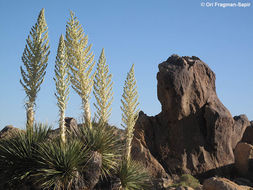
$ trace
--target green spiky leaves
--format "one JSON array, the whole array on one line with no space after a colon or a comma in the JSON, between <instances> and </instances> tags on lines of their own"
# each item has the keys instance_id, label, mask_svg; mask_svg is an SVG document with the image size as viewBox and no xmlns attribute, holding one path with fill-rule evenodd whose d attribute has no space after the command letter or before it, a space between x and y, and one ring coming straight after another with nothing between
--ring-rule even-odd
<instances>
[{"instance_id":1,"label":"green spiky leaves","mask_svg":"<svg viewBox=\"0 0 253 190\"><path fill-rule=\"evenodd\" d=\"M122 189L127 190L147 190L151 189L150 176L149 178L148 172L142 164L138 162L131 160L132 159L128 160L129 161L123 159L120 164L118 170L118 175L120 179Z\"/></svg>"},{"instance_id":2,"label":"green spiky leaves","mask_svg":"<svg viewBox=\"0 0 253 190\"><path fill-rule=\"evenodd\" d=\"M73 12L71 12L69 21L67 22L66 31L66 42L68 57L68 64L71 71L71 80L72 86L76 93L81 97L84 111L84 119L86 123L91 128L91 118L90 107L89 103L90 95L93 85L94 74L91 74L95 64L93 52L92 54L91 49L91 45L88 45L88 36L84 34L84 30L75 16Z\"/></svg>"},{"instance_id":3,"label":"green spiky leaves","mask_svg":"<svg viewBox=\"0 0 253 190\"><path fill-rule=\"evenodd\" d=\"M129 72L128 72L124 87L124 90L121 101L122 104L121 109L123 113L122 114L122 120L123 124L122 125L126 130L126 159L129 160L130 158L131 144L133 136L134 128L134 126L138 117L139 109L137 109L138 105L139 105L138 100L138 95L135 77L134 72L134 65L132 65L132 66Z\"/></svg>"},{"instance_id":4,"label":"green spiky leaves","mask_svg":"<svg viewBox=\"0 0 253 190\"><path fill-rule=\"evenodd\" d=\"M36 162L38 163L38 167L34 176L37 180L35 181L39 184L45 189L82 189L85 184L82 174L85 169L87 162L89 159L89 153L85 146L84 148L82 143L76 139L64 144L60 140L55 140L52 142L47 142L39 144L39 146L36 152Z\"/></svg>"},{"instance_id":5,"label":"green spiky leaves","mask_svg":"<svg viewBox=\"0 0 253 190\"><path fill-rule=\"evenodd\" d=\"M22 60L24 67L20 67L22 79L21 78L20 82L24 89L28 99L26 103L27 115L27 125L31 127L33 125L34 117L33 113L34 111L35 101L41 85L43 82L46 71L49 53L50 53L49 48L49 44L47 26L44 13L44 9L42 9L38 17L37 22L32 28L26 42L25 48L23 53Z\"/></svg>"},{"instance_id":6,"label":"green spiky leaves","mask_svg":"<svg viewBox=\"0 0 253 190\"><path fill-rule=\"evenodd\" d=\"M8 189L22 189L17 187L21 184L29 181L32 174L36 171L37 167L35 155L36 155L35 151L38 147L39 144L48 140L49 132L52 127L42 124L35 124L33 127L33 133L29 130L25 131L19 131L15 133L11 138L7 139L0 139L0 171L1 169L0 181L5 183L8 186L12 186L12 188L5 188Z\"/></svg>"},{"instance_id":7,"label":"green spiky leaves","mask_svg":"<svg viewBox=\"0 0 253 190\"><path fill-rule=\"evenodd\" d=\"M96 100L96 104L94 104L95 107L97 111L96 110L96 115L95 115L98 119L100 123L108 123L108 120L111 114L111 106L113 99L112 85L113 85L112 79L112 75L110 74L109 73L109 69L107 64L106 66L106 60L103 48L97 65L97 71L95 76L94 85L94 95Z\"/></svg>"},{"instance_id":8,"label":"green spiky leaves","mask_svg":"<svg viewBox=\"0 0 253 190\"><path fill-rule=\"evenodd\" d=\"M64 143L66 140L65 133L65 112L67 103L69 98L68 99L69 92L70 78L68 74L67 54L63 35L61 35L59 42L58 48L55 65L55 75L56 77L54 78L56 86L56 91L55 95L57 99L57 105L59 109L59 114L60 116L59 121L59 125L61 133L61 138Z\"/></svg>"},{"instance_id":9,"label":"green spiky leaves","mask_svg":"<svg viewBox=\"0 0 253 190\"><path fill-rule=\"evenodd\" d=\"M115 129L107 124L100 124L93 122L92 124L92 128L84 127L85 126L80 127L80 130L77 135L78 137L82 142L88 146L91 151L95 151L100 153L102 157L102 162L101 171L102 177L105 177L112 176L113 172L116 171L118 158L120 157L120 153L122 149L122 143L121 145L119 135L115 134Z\"/></svg>"}]
</instances>

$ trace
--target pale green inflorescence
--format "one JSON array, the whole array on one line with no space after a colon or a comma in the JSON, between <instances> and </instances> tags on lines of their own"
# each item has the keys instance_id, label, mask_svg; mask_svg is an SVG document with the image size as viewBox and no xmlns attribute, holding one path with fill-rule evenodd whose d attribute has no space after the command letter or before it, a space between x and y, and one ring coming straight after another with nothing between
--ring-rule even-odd
<instances>
[{"instance_id":1,"label":"pale green inflorescence","mask_svg":"<svg viewBox=\"0 0 253 190\"><path fill-rule=\"evenodd\" d=\"M127 76L124 87L124 90L121 101L122 103L121 109L123 113L122 114L122 120L123 124L122 125L126 130L126 160L130 160L131 145L133 137L134 127L138 117L139 109L137 108L139 104L138 101L138 95L135 77L134 72L134 66L133 64Z\"/></svg>"},{"instance_id":2,"label":"pale green inflorescence","mask_svg":"<svg viewBox=\"0 0 253 190\"><path fill-rule=\"evenodd\" d=\"M84 120L87 125L91 128L91 120L90 105L89 101L90 97L90 94L92 90L94 78L95 73L92 74L93 69L95 64L94 60L94 56L91 50L91 45L88 45L88 36L84 34L84 30L75 16L73 12L71 12L69 21L67 22L66 31L66 43L68 59L68 65L71 71L71 79L72 87L81 98L82 100L82 104L84 111Z\"/></svg>"},{"instance_id":3,"label":"pale green inflorescence","mask_svg":"<svg viewBox=\"0 0 253 190\"><path fill-rule=\"evenodd\" d=\"M56 59L55 64L55 76L54 80L56 85L56 91L55 95L57 99L57 105L59 109L59 116L60 116L59 120L59 124L61 139L64 144L66 141L66 136L65 119L65 115L66 107L69 97L68 98L69 92L70 78L68 74L67 55L66 48L63 35L61 35L59 42Z\"/></svg>"},{"instance_id":4,"label":"pale green inflorescence","mask_svg":"<svg viewBox=\"0 0 253 190\"><path fill-rule=\"evenodd\" d=\"M44 75L45 77L49 53L50 53L49 48L48 32L48 28L46 22L44 13L44 9L42 9L39 14L36 24L32 28L26 40L25 48L22 56L22 60L24 67L20 66L22 78L20 82L24 89L28 99L26 103L25 103L27 115L27 129L32 129L34 122L34 116L35 102L37 95L40 90L40 87L44 80Z\"/></svg>"},{"instance_id":5,"label":"pale green inflorescence","mask_svg":"<svg viewBox=\"0 0 253 190\"><path fill-rule=\"evenodd\" d=\"M94 81L94 95L96 100L96 104L94 104L96 111L95 115L98 119L100 124L101 123L108 123L108 120L111 114L111 106L113 99L112 85L113 85L112 79L112 75L110 74L109 73L109 69L107 64L106 66L106 60L104 50L103 48L97 65L97 70Z\"/></svg>"}]
</instances>

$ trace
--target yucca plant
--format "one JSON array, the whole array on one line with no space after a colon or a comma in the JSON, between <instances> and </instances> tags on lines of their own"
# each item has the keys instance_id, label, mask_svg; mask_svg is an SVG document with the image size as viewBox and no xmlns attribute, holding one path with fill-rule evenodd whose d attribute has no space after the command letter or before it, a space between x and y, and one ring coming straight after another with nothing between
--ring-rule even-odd
<instances>
[{"instance_id":1,"label":"yucca plant","mask_svg":"<svg viewBox=\"0 0 253 190\"><path fill-rule=\"evenodd\" d=\"M120 159L120 154L122 150L122 146L120 142L119 137L114 133L114 129L110 126L107 124L103 124L97 123L93 121L92 124L93 128L86 127L84 126L80 127L80 132L78 133L78 137L82 142L88 146L91 151L96 151L102 155L102 168L101 166L102 177L106 177L111 176L116 170L119 157Z\"/></svg>"},{"instance_id":2,"label":"yucca plant","mask_svg":"<svg viewBox=\"0 0 253 190\"><path fill-rule=\"evenodd\" d=\"M91 119L90 104L89 100L91 91L93 87L95 73L91 74L95 65L93 52L92 54L91 49L91 45L88 45L88 36L84 34L84 30L75 16L73 12L70 13L70 18L66 26L66 43L68 59L68 64L71 72L71 80L72 86L76 93L81 97L82 101L82 106L84 110L84 120L91 129Z\"/></svg>"},{"instance_id":3,"label":"yucca plant","mask_svg":"<svg viewBox=\"0 0 253 190\"><path fill-rule=\"evenodd\" d=\"M29 128L33 128L34 118L34 111L36 103L36 99L37 95L40 90L40 87L44 80L44 75L45 77L49 53L48 36L47 26L44 13L44 9L42 9L39 14L36 24L32 28L29 36L28 36L22 58L22 62L24 63L24 69L22 66L20 67L22 79L19 81L24 89L28 99L24 106L26 106L27 124L26 126ZM30 130L32 131L32 129L28 129Z\"/></svg>"},{"instance_id":4,"label":"yucca plant","mask_svg":"<svg viewBox=\"0 0 253 190\"><path fill-rule=\"evenodd\" d=\"M68 73L67 59L67 55L66 48L63 35L61 35L59 42L57 53L57 55L55 65L55 75L56 77L54 78L56 86L56 91L55 95L57 99L57 105L59 109L59 124L61 140L62 140L64 144L66 141L66 134L65 119L65 115L66 107L68 100L70 80Z\"/></svg>"},{"instance_id":5,"label":"yucca plant","mask_svg":"<svg viewBox=\"0 0 253 190\"><path fill-rule=\"evenodd\" d=\"M133 65L128 73L125 81L124 90L121 101L122 103L121 109L123 113L122 114L122 120L123 124L122 125L126 130L126 134L125 153L124 157L118 168L118 176L121 182L122 189L127 190L146 190L151 187L150 180L149 176L144 166L137 162L131 159L131 145L133 137L134 126L138 117L139 110L137 108L139 104L138 101L138 95L135 77L134 74L134 65Z\"/></svg>"},{"instance_id":6,"label":"yucca plant","mask_svg":"<svg viewBox=\"0 0 253 190\"><path fill-rule=\"evenodd\" d=\"M53 141L40 144L36 152L36 161L38 168L34 176L36 179L36 183L40 184L41 187L51 189L60 190L81 189L85 187L85 182L83 178L82 174L86 167L86 164L89 159L89 152L78 139L74 139L64 144L60 139L56 139Z\"/></svg>"},{"instance_id":7,"label":"yucca plant","mask_svg":"<svg viewBox=\"0 0 253 190\"><path fill-rule=\"evenodd\" d=\"M96 109L95 117L98 119L99 123L108 123L108 120L111 114L111 106L113 99L112 85L113 85L112 79L112 75L110 74L109 73L109 69L107 64L106 66L106 60L104 51L103 47L97 66L97 71L95 76L94 85L94 94L96 101L96 105L94 102L94 105Z\"/></svg>"},{"instance_id":8,"label":"yucca plant","mask_svg":"<svg viewBox=\"0 0 253 190\"><path fill-rule=\"evenodd\" d=\"M122 125L126 130L126 150L125 157L126 155L126 160L130 160L131 146L132 140L133 138L134 126L138 117L139 109L137 109L138 105L139 105L138 100L138 95L135 77L134 72L134 66L133 64L130 70L127 75L127 77L125 81L124 90L121 101L122 103L121 109L123 113L122 114L122 120L123 124Z\"/></svg>"},{"instance_id":9,"label":"yucca plant","mask_svg":"<svg viewBox=\"0 0 253 190\"><path fill-rule=\"evenodd\" d=\"M150 178L144 166L143 166L139 163L130 159L129 160L123 159L120 164L118 169L118 173L117 174L121 182L121 188L124 190L147 190L151 188Z\"/></svg>"},{"instance_id":10,"label":"yucca plant","mask_svg":"<svg viewBox=\"0 0 253 190\"><path fill-rule=\"evenodd\" d=\"M36 170L35 152L39 145L39 143L44 142L48 137L50 128L46 125L40 124L35 124L33 128L33 132L30 130L17 132L12 138L6 139L0 141L0 170L1 172L0 177L1 181L4 181L6 185L10 187L31 181L31 176Z\"/></svg>"}]
</instances>

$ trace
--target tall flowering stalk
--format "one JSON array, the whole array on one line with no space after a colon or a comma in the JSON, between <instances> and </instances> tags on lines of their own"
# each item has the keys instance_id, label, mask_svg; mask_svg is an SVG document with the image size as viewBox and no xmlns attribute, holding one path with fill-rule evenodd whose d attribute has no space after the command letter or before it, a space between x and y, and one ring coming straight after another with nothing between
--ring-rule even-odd
<instances>
[{"instance_id":1,"label":"tall flowering stalk","mask_svg":"<svg viewBox=\"0 0 253 190\"><path fill-rule=\"evenodd\" d=\"M28 99L26 103L25 103L27 115L27 129L31 130L33 128L34 120L34 112L36 103L35 103L37 96L38 92L40 91L40 87L44 80L44 75L45 77L48 58L50 52L49 50L48 29L45 18L44 9L42 9L39 14L36 24L32 28L26 40L25 48L22 56L22 60L24 67L20 67L22 79L19 81L24 89Z\"/></svg>"},{"instance_id":2,"label":"tall flowering stalk","mask_svg":"<svg viewBox=\"0 0 253 190\"><path fill-rule=\"evenodd\" d=\"M113 85L112 79L112 75L110 74L109 73L109 69L107 63L106 65L106 60L104 50L103 48L97 65L97 71L95 76L94 85L94 95L96 100L96 104L94 104L95 107L97 111L96 112L96 116L99 120L99 123L108 123L108 120L111 114L111 106L113 99L112 85Z\"/></svg>"},{"instance_id":3,"label":"tall flowering stalk","mask_svg":"<svg viewBox=\"0 0 253 190\"><path fill-rule=\"evenodd\" d=\"M70 78L68 74L67 55L66 48L63 35L61 35L59 42L56 59L55 64L55 75L56 77L54 78L56 86L56 91L55 95L57 99L57 105L59 109L59 122L60 134L62 142L65 143L66 141L66 137L65 118L65 113L66 107L69 97L68 98L69 92Z\"/></svg>"},{"instance_id":4,"label":"tall flowering stalk","mask_svg":"<svg viewBox=\"0 0 253 190\"><path fill-rule=\"evenodd\" d=\"M66 43L68 59L68 65L71 71L71 79L72 87L81 98L82 100L82 104L84 111L84 120L87 125L91 128L91 122L90 101L89 103L90 98L90 94L93 86L95 73L91 74L95 65L93 52L92 54L91 49L91 45L88 45L88 36L84 34L84 30L75 16L73 12L71 12L69 21L67 22L66 31Z\"/></svg>"},{"instance_id":5,"label":"tall flowering stalk","mask_svg":"<svg viewBox=\"0 0 253 190\"><path fill-rule=\"evenodd\" d=\"M130 161L131 145L133 137L134 127L134 126L138 117L139 109L137 108L139 104L138 101L138 95L135 77L134 72L134 66L133 64L130 70L127 75L127 77L125 81L124 90L121 101L122 104L121 109L123 113L122 114L122 120L123 124L122 125L126 130L126 160Z\"/></svg>"}]
</instances>

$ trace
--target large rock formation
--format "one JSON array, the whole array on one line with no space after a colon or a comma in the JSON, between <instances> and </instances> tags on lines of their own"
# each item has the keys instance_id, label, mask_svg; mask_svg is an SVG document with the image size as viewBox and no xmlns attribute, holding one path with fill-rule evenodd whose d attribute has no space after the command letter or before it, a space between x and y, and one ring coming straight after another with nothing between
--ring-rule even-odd
<instances>
[{"instance_id":1,"label":"large rock formation","mask_svg":"<svg viewBox=\"0 0 253 190\"><path fill-rule=\"evenodd\" d=\"M245 130L250 124L246 116L242 115L233 118L230 113L217 97L215 83L215 73L202 61L196 57L182 57L173 55L159 65L159 71L157 75L158 85L157 84L158 98L161 103L162 109L161 113L153 117L150 117L141 112L135 127L132 154L135 159L145 160L146 164L153 173L153 177L165 177L164 169L169 175L187 173L194 175L201 174L207 171L223 167L234 163L234 159L233 150L242 137Z\"/></svg>"}]
</instances>

